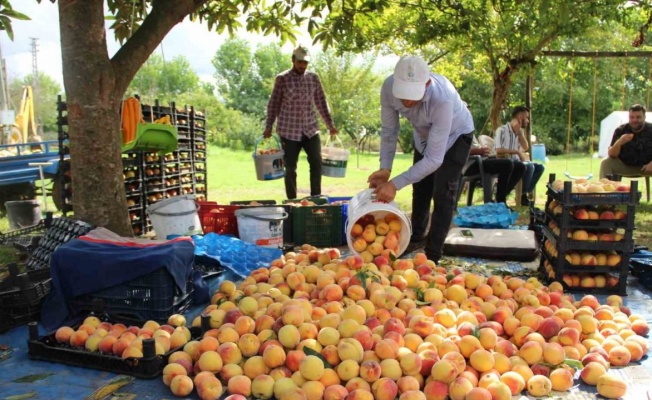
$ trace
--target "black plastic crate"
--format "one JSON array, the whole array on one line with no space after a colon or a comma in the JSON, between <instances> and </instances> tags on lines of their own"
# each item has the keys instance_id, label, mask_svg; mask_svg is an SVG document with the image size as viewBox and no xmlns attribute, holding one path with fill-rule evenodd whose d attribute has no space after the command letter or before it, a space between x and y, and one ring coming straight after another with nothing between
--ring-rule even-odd
<instances>
[{"instance_id":1,"label":"black plastic crate","mask_svg":"<svg viewBox=\"0 0 652 400\"><path fill-rule=\"evenodd\" d=\"M555 174L550 174L547 186L547 191L549 198L555 199L564 205L596 205L600 204L617 205L638 205L642 194L638 189L636 180L631 182L629 192L615 192L593 193L572 193L572 181L564 181L564 191L557 191L552 188L552 183L556 178Z\"/></svg>"},{"instance_id":2,"label":"black plastic crate","mask_svg":"<svg viewBox=\"0 0 652 400\"><path fill-rule=\"evenodd\" d=\"M39 337L37 323L29 323L28 355L32 359L53 362L95 369L133 376L144 379L151 379L159 376L166 365L169 356L181 348L175 348L162 355L156 355L155 350L154 339L143 339L143 358L123 358L110 354L105 354L98 352L92 352L82 349L72 348L56 341L53 334ZM197 339L201 337L204 331L210 328L210 321L202 317L202 328L194 327L189 328L191 333L191 339ZM129 323L116 317L108 322L123 323Z\"/></svg>"},{"instance_id":3,"label":"black plastic crate","mask_svg":"<svg viewBox=\"0 0 652 400\"><path fill-rule=\"evenodd\" d=\"M197 256L197 254L194 258L194 264L193 269L197 270L201 272L203 277L206 278L218 276L224 273L224 268L220 262L210 257L206 256Z\"/></svg>"},{"instance_id":4,"label":"black plastic crate","mask_svg":"<svg viewBox=\"0 0 652 400\"><path fill-rule=\"evenodd\" d=\"M44 299L42 298L32 303L14 307L0 308L0 314L3 316L0 319L0 334L16 327L21 326L40 319L41 306Z\"/></svg>"},{"instance_id":5,"label":"black plastic crate","mask_svg":"<svg viewBox=\"0 0 652 400\"><path fill-rule=\"evenodd\" d=\"M72 314L95 311L100 304L103 312L115 315L123 319L128 319L134 321L141 321L154 320L158 322L165 322L170 315L185 312L192 302L193 284L189 277L184 295L177 287L174 278L164 267L160 269L127 282L89 294L78 296L70 300L68 304Z\"/></svg>"},{"instance_id":6,"label":"black plastic crate","mask_svg":"<svg viewBox=\"0 0 652 400\"><path fill-rule=\"evenodd\" d=\"M625 239L618 241L593 241L583 240L583 241L566 238L564 240L560 240L547 226L542 226L542 232L544 236L552 241L558 249L560 251L595 251L600 252L610 250L621 252L633 252L634 244L630 237L628 241L626 234Z\"/></svg>"},{"instance_id":7,"label":"black plastic crate","mask_svg":"<svg viewBox=\"0 0 652 400\"><path fill-rule=\"evenodd\" d=\"M33 240L33 238L39 238L43 236L52 223L52 213L48 212L45 219L42 219L38 224L24 228L11 231L4 233L0 232L0 244L12 244L16 243L23 244L30 244Z\"/></svg>"},{"instance_id":8,"label":"black plastic crate","mask_svg":"<svg viewBox=\"0 0 652 400\"><path fill-rule=\"evenodd\" d=\"M47 296L51 289L51 278L41 282L29 283L29 281L26 274L23 274L25 279L26 284L23 286L16 286L4 291L0 292L0 311L4 308L23 306L37 302Z\"/></svg>"},{"instance_id":9,"label":"black plastic crate","mask_svg":"<svg viewBox=\"0 0 652 400\"><path fill-rule=\"evenodd\" d=\"M60 217L53 220L44 237L39 242L38 246L30 255L26 263L27 269L32 270L44 268L49 268L49 263L51 255L60 245L68 242L73 239L86 234L92 230L94 226L81 221L64 217Z\"/></svg>"}]
</instances>

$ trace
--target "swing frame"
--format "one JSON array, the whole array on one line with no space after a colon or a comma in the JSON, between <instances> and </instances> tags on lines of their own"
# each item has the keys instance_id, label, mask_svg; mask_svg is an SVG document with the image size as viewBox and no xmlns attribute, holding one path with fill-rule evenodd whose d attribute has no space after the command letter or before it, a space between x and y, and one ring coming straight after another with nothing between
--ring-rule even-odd
<instances>
[{"instance_id":1,"label":"swing frame","mask_svg":"<svg viewBox=\"0 0 652 400\"><path fill-rule=\"evenodd\" d=\"M570 134L572 118L572 86L574 63L575 58L594 58L594 78L592 130L591 137L591 155L594 150L595 126L596 101L597 87L597 58L624 58L623 95L621 101L621 106L624 110L625 93L626 89L625 85L626 73L626 59L632 57L641 57L650 59L650 63L648 67L648 75L652 77L652 51L636 51L632 52L626 51L563 51L547 50L540 53L541 56L554 57L570 57L571 61L571 68L569 104L569 116L567 140L567 166L570 153ZM531 91L533 86L530 81L532 78L528 77L526 88L526 99L528 103L531 102L532 95ZM587 180L592 178L594 174L590 173L585 177L573 176L569 171L565 171L565 176L572 180L585 179ZM647 94L647 108L650 109L650 88L648 85ZM526 104L531 109L531 104ZM528 142L530 141L530 137L528 137ZM593 161L592 157L591 166Z\"/></svg>"}]
</instances>

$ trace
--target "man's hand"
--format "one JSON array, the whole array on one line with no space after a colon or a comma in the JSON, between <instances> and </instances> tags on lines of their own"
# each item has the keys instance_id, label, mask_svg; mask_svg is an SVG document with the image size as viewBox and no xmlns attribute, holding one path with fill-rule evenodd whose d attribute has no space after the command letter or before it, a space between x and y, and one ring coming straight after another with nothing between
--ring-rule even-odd
<instances>
[{"instance_id":1,"label":"man's hand","mask_svg":"<svg viewBox=\"0 0 652 400\"><path fill-rule=\"evenodd\" d=\"M480 147L478 148L471 148L470 153L470 155L475 155L486 156L490 154L490 149L487 147Z\"/></svg>"},{"instance_id":2,"label":"man's hand","mask_svg":"<svg viewBox=\"0 0 652 400\"><path fill-rule=\"evenodd\" d=\"M649 163L645 165L641 168L641 171L647 173L652 173L652 162Z\"/></svg>"},{"instance_id":3,"label":"man's hand","mask_svg":"<svg viewBox=\"0 0 652 400\"><path fill-rule=\"evenodd\" d=\"M266 138L270 138L272 135L272 133L270 129L266 129L263 133L263 137Z\"/></svg>"},{"instance_id":4,"label":"man's hand","mask_svg":"<svg viewBox=\"0 0 652 400\"><path fill-rule=\"evenodd\" d=\"M519 151L518 154L520 160L523 161L529 161L530 159L528 154L524 152Z\"/></svg>"},{"instance_id":5,"label":"man's hand","mask_svg":"<svg viewBox=\"0 0 652 400\"><path fill-rule=\"evenodd\" d=\"M381 184L377 186L375 192L376 196L376 200L388 203L389 202L393 201L396 195L396 188L393 182L389 181Z\"/></svg>"},{"instance_id":6,"label":"man's hand","mask_svg":"<svg viewBox=\"0 0 652 400\"><path fill-rule=\"evenodd\" d=\"M338 134L338 130L333 126L334 127L329 128L330 135L333 136L337 135Z\"/></svg>"},{"instance_id":7,"label":"man's hand","mask_svg":"<svg viewBox=\"0 0 652 400\"><path fill-rule=\"evenodd\" d=\"M634 138L634 134L623 134L618 140L618 142L621 144L619 145L623 145L629 142Z\"/></svg>"},{"instance_id":8,"label":"man's hand","mask_svg":"<svg viewBox=\"0 0 652 400\"><path fill-rule=\"evenodd\" d=\"M367 181L370 185L368 186L371 188L376 188L385 183L388 182L389 178L391 174L391 171L387 169L380 169L369 176Z\"/></svg>"}]
</instances>

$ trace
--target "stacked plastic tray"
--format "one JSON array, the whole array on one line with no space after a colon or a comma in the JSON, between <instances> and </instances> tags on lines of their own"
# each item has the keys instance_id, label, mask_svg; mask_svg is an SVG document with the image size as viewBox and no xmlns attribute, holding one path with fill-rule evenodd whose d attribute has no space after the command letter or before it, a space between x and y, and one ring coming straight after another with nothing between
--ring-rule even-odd
<instances>
[{"instance_id":1,"label":"stacked plastic tray","mask_svg":"<svg viewBox=\"0 0 652 400\"><path fill-rule=\"evenodd\" d=\"M193 192L197 197L197 201L205 201L207 197L207 166L206 162L207 156L206 129L206 118L204 114L191 106L189 115L190 121L193 175L194 179L193 184Z\"/></svg>"},{"instance_id":2,"label":"stacked plastic tray","mask_svg":"<svg viewBox=\"0 0 652 400\"><path fill-rule=\"evenodd\" d=\"M633 232L635 225L636 206L639 202L640 194L637 190L637 183L633 180L629 192L573 193L571 181L564 182L563 190L556 190L551 187L556 175L550 174L547 195L545 223L542 227L542 254L540 268L543 273L551 279L562 283L567 291L626 295L630 256L634 249Z\"/></svg>"}]
</instances>

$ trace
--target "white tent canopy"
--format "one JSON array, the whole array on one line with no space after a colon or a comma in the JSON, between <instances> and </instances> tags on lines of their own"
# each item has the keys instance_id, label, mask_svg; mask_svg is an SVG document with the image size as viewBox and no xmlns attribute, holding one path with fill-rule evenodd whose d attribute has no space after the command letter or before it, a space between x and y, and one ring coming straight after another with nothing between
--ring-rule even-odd
<instances>
[{"instance_id":1,"label":"white tent canopy","mask_svg":"<svg viewBox=\"0 0 652 400\"><path fill-rule=\"evenodd\" d=\"M607 154L615 129L624 124L628 123L629 111L614 111L600 122L600 135L598 156L602 158L607 157ZM646 112L646 122L652 122L652 112Z\"/></svg>"}]
</instances>

